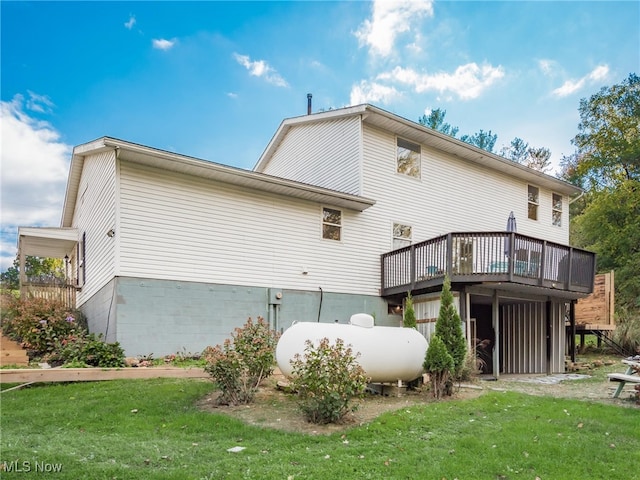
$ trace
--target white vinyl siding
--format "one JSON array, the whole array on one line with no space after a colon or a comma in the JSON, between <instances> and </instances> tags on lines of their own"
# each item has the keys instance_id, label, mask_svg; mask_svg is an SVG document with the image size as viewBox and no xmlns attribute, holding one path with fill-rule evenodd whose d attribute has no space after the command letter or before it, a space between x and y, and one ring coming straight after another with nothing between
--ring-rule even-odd
<instances>
[{"instance_id":1,"label":"white vinyl siding","mask_svg":"<svg viewBox=\"0 0 640 480\"><path fill-rule=\"evenodd\" d=\"M320 285L324 291L377 295L380 275L379 250L372 250L368 238L362 235L364 218L361 213L342 209L342 242L324 241L319 234L319 214L321 205L271 194L264 194L198 178L122 162L121 175L120 274L124 276L204 282L214 284L263 286L317 291Z\"/></svg>"},{"instance_id":2,"label":"white vinyl siding","mask_svg":"<svg viewBox=\"0 0 640 480\"><path fill-rule=\"evenodd\" d=\"M364 213L370 220L368 230L361 233L368 236L378 249L387 251L391 249L388 233L389 224L397 220L399 216L412 226L412 239L414 243L451 232L468 231L505 231L509 211L514 211L520 233L564 244L569 244L569 236L566 224L560 228L552 226L551 215L552 192L540 189L539 222L527 219L527 203L523 201L523 191L527 192L527 183L507 175L432 149L422 145L422 182L407 182L405 177L396 174L396 138L393 134L365 125L363 132L363 196L375 199L377 203Z\"/></svg>"},{"instance_id":3,"label":"white vinyl siding","mask_svg":"<svg viewBox=\"0 0 640 480\"><path fill-rule=\"evenodd\" d=\"M355 117L345 118L295 126L290 129L266 166L263 173L352 194L360 194L360 117Z\"/></svg>"},{"instance_id":4,"label":"white vinyl siding","mask_svg":"<svg viewBox=\"0 0 640 480\"><path fill-rule=\"evenodd\" d=\"M115 253L117 237L117 230L114 237L107 236L107 232L115 227L116 211L116 163L114 151L110 151L90 156L85 159L80 182L79 195L72 225L77 228L79 233L78 244L82 249L81 242L84 236L86 242L84 246L85 256L83 270L86 276L84 282L80 279L82 288L78 291L77 302L79 307L112 279L115 273ZM75 262L77 268L77 258Z\"/></svg>"}]
</instances>

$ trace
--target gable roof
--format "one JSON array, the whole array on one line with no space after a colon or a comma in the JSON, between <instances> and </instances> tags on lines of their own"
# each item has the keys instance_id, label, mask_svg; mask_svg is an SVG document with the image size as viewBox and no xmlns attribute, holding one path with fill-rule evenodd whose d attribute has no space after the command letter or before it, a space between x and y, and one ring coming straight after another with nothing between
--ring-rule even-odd
<instances>
[{"instance_id":1,"label":"gable roof","mask_svg":"<svg viewBox=\"0 0 640 480\"><path fill-rule=\"evenodd\" d=\"M282 195L357 211L362 211L374 205L375 201L367 198L252 171L229 166L121 140L109 137L102 137L91 142L76 146L73 151L64 202L61 227L71 226L80 184L84 160L87 156L111 150L115 151L118 159L134 163L221 182L260 191Z\"/></svg>"},{"instance_id":2,"label":"gable roof","mask_svg":"<svg viewBox=\"0 0 640 480\"><path fill-rule=\"evenodd\" d=\"M267 146L254 168L257 173L264 171L275 151L291 128L300 125L356 116L360 116L363 123L388 131L407 139L445 152L468 162L478 164L505 174L568 196L573 196L583 192L580 188L547 174L535 170L442 133L369 104L363 104L309 115L288 118L284 120Z\"/></svg>"}]
</instances>

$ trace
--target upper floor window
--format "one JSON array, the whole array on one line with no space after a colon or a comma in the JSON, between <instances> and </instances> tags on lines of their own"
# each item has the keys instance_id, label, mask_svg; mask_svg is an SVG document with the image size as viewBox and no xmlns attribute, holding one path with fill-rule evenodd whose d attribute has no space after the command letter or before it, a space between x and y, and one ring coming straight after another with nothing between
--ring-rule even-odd
<instances>
[{"instance_id":1,"label":"upper floor window","mask_svg":"<svg viewBox=\"0 0 640 480\"><path fill-rule=\"evenodd\" d=\"M552 199L552 225L562 227L562 213L563 205L562 196L553 192Z\"/></svg>"},{"instance_id":2,"label":"upper floor window","mask_svg":"<svg viewBox=\"0 0 640 480\"><path fill-rule=\"evenodd\" d=\"M528 218L534 220L538 219L539 195L539 188L529 185L528 188Z\"/></svg>"},{"instance_id":3,"label":"upper floor window","mask_svg":"<svg viewBox=\"0 0 640 480\"><path fill-rule=\"evenodd\" d=\"M393 226L393 250L407 246L411 244L412 234L412 227L404 224L394 223Z\"/></svg>"},{"instance_id":4,"label":"upper floor window","mask_svg":"<svg viewBox=\"0 0 640 480\"><path fill-rule=\"evenodd\" d=\"M421 174L421 150L420 145L416 144L400 138L397 138L397 173L402 174L416 178L420 178Z\"/></svg>"},{"instance_id":5,"label":"upper floor window","mask_svg":"<svg viewBox=\"0 0 640 480\"><path fill-rule=\"evenodd\" d=\"M327 239L341 241L342 211L324 207L323 209L322 228L322 238Z\"/></svg>"}]
</instances>

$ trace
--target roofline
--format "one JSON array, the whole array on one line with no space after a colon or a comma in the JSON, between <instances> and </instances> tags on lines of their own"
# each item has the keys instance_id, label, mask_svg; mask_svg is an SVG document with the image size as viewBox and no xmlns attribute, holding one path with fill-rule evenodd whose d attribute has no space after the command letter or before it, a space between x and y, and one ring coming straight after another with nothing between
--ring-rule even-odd
<instances>
[{"instance_id":1,"label":"roofline","mask_svg":"<svg viewBox=\"0 0 640 480\"><path fill-rule=\"evenodd\" d=\"M299 116L286 119L282 122L255 166L253 171L262 171L270 159L274 151L291 127L308 123L325 121L338 118L361 115L365 124L374 115L386 118L398 124L415 129L416 135L429 136L448 142L452 145L453 152L448 152L464 160L479 164L496 170L505 172L513 176L548 188L570 196L583 194L582 189L563 180L530 168L496 154L482 149L446 134L422 125L370 104L362 104L354 106L308 115Z\"/></svg>"},{"instance_id":2,"label":"roofline","mask_svg":"<svg viewBox=\"0 0 640 480\"><path fill-rule=\"evenodd\" d=\"M142 164L186 174L193 175L197 172L198 176L229 184L252 188L257 190L355 210L362 211L374 205L375 200L262 173L230 166L109 137L102 137L96 140L74 147L65 197L62 220L62 227L71 226L79 187L80 178L85 156L113 149L117 154L117 158L134 163Z\"/></svg>"}]
</instances>

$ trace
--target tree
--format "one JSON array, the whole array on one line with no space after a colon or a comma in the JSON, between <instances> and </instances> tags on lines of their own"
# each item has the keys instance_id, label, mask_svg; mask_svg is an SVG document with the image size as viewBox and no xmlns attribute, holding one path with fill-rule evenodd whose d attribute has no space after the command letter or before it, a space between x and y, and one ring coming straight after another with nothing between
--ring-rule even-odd
<instances>
[{"instance_id":1,"label":"tree","mask_svg":"<svg viewBox=\"0 0 640 480\"><path fill-rule=\"evenodd\" d=\"M65 278L65 267L63 259L49 258L42 258L34 256L25 256L25 267L26 275L30 277L46 277L52 280ZM0 273L0 281L3 287L9 289L18 289L20 280L20 268L19 259L17 256L14 260L13 265L4 272Z\"/></svg>"},{"instance_id":2,"label":"tree","mask_svg":"<svg viewBox=\"0 0 640 480\"><path fill-rule=\"evenodd\" d=\"M516 136L511 142L508 147L503 147L500 152L500 155L508 159L518 163L522 164L526 161L529 147L529 144L520 138Z\"/></svg>"},{"instance_id":3,"label":"tree","mask_svg":"<svg viewBox=\"0 0 640 480\"><path fill-rule=\"evenodd\" d=\"M403 326L406 328L412 328L417 329L417 325L414 307L413 306L413 300L411 294L408 294L407 299L406 297L405 303L403 321Z\"/></svg>"},{"instance_id":4,"label":"tree","mask_svg":"<svg viewBox=\"0 0 640 480\"><path fill-rule=\"evenodd\" d=\"M587 99L581 99L579 109L580 117L579 132L572 141L580 155L577 170L578 175L585 179L595 188L603 188L616 185L628 180L640 181L640 77L632 73L621 84L603 88L596 94Z\"/></svg>"},{"instance_id":5,"label":"tree","mask_svg":"<svg viewBox=\"0 0 640 480\"><path fill-rule=\"evenodd\" d=\"M453 301L453 295L451 292L450 281L448 277L445 278L440 299L441 303L438 317L435 328L435 334L442 340L454 362L454 374L458 375L462 368L465 360L466 352L466 343L461 325L461 320Z\"/></svg>"},{"instance_id":6,"label":"tree","mask_svg":"<svg viewBox=\"0 0 640 480\"><path fill-rule=\"evenodd\" d=\"M527 150L527 156L524 164L528 167L533 169L544 173L550 168L551 164L550 159L551 155L551 151L547 148L543 147L532 147Z\"/></svg>"},{"instance_id":7,"label":"tree","mask_svg":"<svg viewBox=\"0 0 640 480\"><path fill-rule=\"evenodd\" d=\"M430 111L429 115L424 115L417 120L422 125L450 136L455 137L459 131L459 127L452 127L449 123L445 123L444 120L446 115L446 111L439 108L437 108Z\"/></svg>"},{"instance_id":8,"label":"tree","mask_svg":"<svg viewBox=\"0 0 640 480\"><path fill-rule=\"evenodd\" d=\"M542 147L530 147L528 143L518 137L513 139L508 147L503 147L499 154L508 159L544 173L544 172L550 168L550 160L551 152L548 148Z\"/></svg>"},{"instance_id":9,"label":"tree","mask_svg":"<svg viewBox=\"0 0 640 480\"><path fill-rule=\"evenodd\" d=\"M454 369L454 360L448 352L446 346L437 334L431 336L423 365L426 372L429 373L433 396L439 400L443 395L447 395L448 390L446 386L450 379L451 373Z\"/></svg>"},{"instance_id":10,"label":"tree","mask_svg":"<svg viewBox=\"0 0 640 480\"><path fill-rule=\"evenodd\" d=\"M480 131L472 135L464 135L459 138L465 142L487 151L493 153L494 147L497 140L497 134L492 134L490 129L487 133L480 128Z\"/></svg>"},{"instance_id":11,"label":"tree","mask_svg":"<svg viewBox=\"0 0 640 480\"><path fill-rule=\"evenodd\" d=\"M562 178L586 190L585 195L577 202L572 202L571 242L576 245L598 253L598 271L616 270L616 295L620 303L640 309L640 262L638 250L640 243L639 209L640 169L640 77L631 73L621 84L603 88L597 93L580 101L579 111L580 115L579 132L572 141L577 148L575 153L562 159Z\"/></svg>"},{"instance_id":12,"label":"tree","mask_svg":"<svg viewBox=\"0 0 640 480\"><path fill-rule=\"evenodd\" d=\"M640 307L640 236L640 183L632 180L628 180L615 187L592 193L590 201L581 215L575 219L572 226L573 242L577 245L596 252L598 256L598 266L600 271L616 270L616 282L617 303Z\"/></svg>"}]
</instances>

